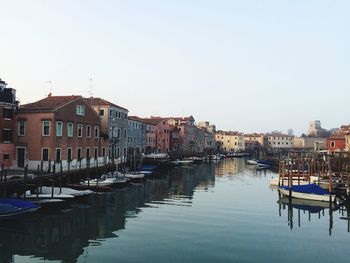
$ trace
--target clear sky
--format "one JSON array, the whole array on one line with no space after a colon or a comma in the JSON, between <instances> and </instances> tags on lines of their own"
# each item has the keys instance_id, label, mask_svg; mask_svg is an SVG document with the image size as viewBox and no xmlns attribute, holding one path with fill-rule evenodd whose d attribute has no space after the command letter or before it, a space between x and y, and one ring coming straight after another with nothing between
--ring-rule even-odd
<instances>
[{"instance_id":1,"label":"clear sky","mask_svg":"<svg viewBox=\"0 0 350 263\"><path fill-rule=\"evenodd\" d=\"M47 95L51 85L53 95L65 95L80 94L88 97L89 79L93 79L93 95L105 98L129 109L131 114L140 116L159 115L193 115L197 121L208 120L216 124L219 129L263 132L293 128L297 135L306 131L309 120L320 119L324 128L333 128L350 122L350 1L294 0L289 1L211 0L144 0L104 1L70 0L66 1L0 0L0 77L16 90L21 103L33 102Z\"/></svg>"}]
</instances>

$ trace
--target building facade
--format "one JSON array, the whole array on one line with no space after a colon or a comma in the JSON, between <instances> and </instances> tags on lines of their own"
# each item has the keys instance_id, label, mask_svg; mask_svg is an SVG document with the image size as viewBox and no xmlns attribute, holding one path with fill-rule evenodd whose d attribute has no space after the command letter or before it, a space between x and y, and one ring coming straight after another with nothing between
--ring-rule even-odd
<instances>
[{"instance_id":1,"label":"building facade","mask_svg":"<svg viewBox=\"0 0 350 263\"><path fill-rule=\"evenodd\" d=\"M268 147L272 149L288 149L293 148L293 136L288 135L280 133L273 133L265 135L268 139Z\"/></svg>"},{"instance_id":2,"label":"building facade","mask_svg":"<svg viewBox=\"0 0 350 263\"><path fill-rule=\"evenodd\" d=\"M14 135L15 137L15 116L14 114L17 107L16 96L16 91L13 89L7 87L7 83L0 79L0 170L2 165L7 168L14 166L15 154Z\"/></svg>"},{"instance_id":3,"label":"building facade","mask_svg":"<svg viewBox=\"0 0 350 263\"><path fill-rule=\"evenodd\" d=\"M98 115L90 105L80 96L53 96L49 95L48 97L33 103L27 104L20 107L16 114L17 131L16 138L16 167L23 167L27 164L29 169L34 170L41 166L46 170L52 170L51 164L60 167L62 163L63 170L72 169L84 168L88 166L92 167L104 164L108 162L108 143L101 135L101 121Z\"/></svg>"},{"instance_id":4,"label":"building facade","mask_svg":"<svg viewBox=\"0 0 350 263\"><path fill-rule=\"evenodd\" d=\"M244 134L244 139L245 141L256 142L260 144L260 146L268 146L268 141L264 134L259 133L253 133L251 134Z\"/></svg>"},{"instance_id":5,"label":"building facade","mask_svg":"<svg viewBox=\"0 0 350 263\"><path fill-rule=\"evenodd\" d=\"M101 121L101 134L108 138L109 144L108 146L109 158L118 162L122 162L126 156L127 152L128 136L128 110L122 107L103 99L91 97L84 99L96 112L100 117Z\"/></svg>"},{"instance_id":6,"label":"building facade","mask_svg":"<svg viewBox=\"0 0 350 263\"><path fill-rule=\"evenodd\" d=\"M217 131L216 136L216 142L218 143L220 150L227 153L244 151L245 149L245 140L243 134L238 132L226 131Z\"/></svg>"},{"instance_id":7,"label":"building facade","mask_svg":"<svg viewBox=\"0 0 350 263\"><path fill-rule=\"evenodd\" d=\"M205 122L198 122L196 126L204 130L205 134L205 143L204 147L205 151L210 152L212 152L216 147L216 141L215 137L216 133L216 126L211 124L207 121L203 121Z\"/></svg>"},{"instance_id":8,"label":"building facade","mask_svg":"<svg viewBox=\"0 0 350 263\"><path fill-rule=\"evenodd\" d=\"M315 151L326 150L327 148L327 139L323 138L311 137L294 137L293 140L293 148L298 149L312 150Z\"/></svg>"},{"instance_id":9,"label":"building facade","mask_svg":"<svg viewBox=\"0 0 350 263\"><path fill-rule=\"evenodd\" d=\"M127 145L128 151L129 153L133 152L138 153L145 153L146 145L146 137L147 139L146 130L146 124L144 123L142 118L135 116L129 116L128 119L128 134L127 132L128 140Z\"/></svg>"}]
</instances>

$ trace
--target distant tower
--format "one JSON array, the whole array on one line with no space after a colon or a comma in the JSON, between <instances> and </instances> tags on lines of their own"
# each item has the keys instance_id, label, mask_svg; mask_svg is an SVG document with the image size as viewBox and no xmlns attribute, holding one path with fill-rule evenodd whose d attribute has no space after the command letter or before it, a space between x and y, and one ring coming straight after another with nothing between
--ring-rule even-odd
<instances>
[{"instance_id":1,"label":"distant tower","mask_svg":"<svg viewBox=\"0 0 350 263\"><path fill-rule=\"evenodd\" d=\"M288 129L288 131L287 131L289 136L294 136L294 133L293 129Z\"/></svg>"}]
</instances>

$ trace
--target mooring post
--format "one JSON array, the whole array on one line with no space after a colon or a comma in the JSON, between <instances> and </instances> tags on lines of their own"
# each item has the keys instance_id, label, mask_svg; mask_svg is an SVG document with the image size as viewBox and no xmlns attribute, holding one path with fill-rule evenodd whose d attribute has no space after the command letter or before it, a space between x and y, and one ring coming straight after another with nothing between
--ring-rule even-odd
<instances>
[{"instance_id":1,"label":"mooring post","mask_svg":"<svg viewBox=\"0 0 350 263\"><path fill-rule=\"evenodd\" d=\"M39 179L40 171L40 167L39 163L37 168L36 183L36 195L38 199L39 185Z\"/></svg>"},{"instance_id":2,"label":"mooring post","mask_svg":"<svg viewBox=\"0 0 350 263\"><path fill-rule=\"evenodd\" d=\"M52 183L51 194L51 198L54 198L54 179L51 179Z\"/></svg>"},{"instance_id":3,"label":"mooring post","mask_svg":"<svg viewBox=\"0 0 350 263\"><path fill-rule=\"evenodd\" d=\"M48 163L48 174L52 173L51 172L51 160L49 160Z\"/></svg>"},{"instance_id":4,"label":"mooring post","mask_svg":"<svg viewBox=\"0 0 350 263\"><path fill-rule=\"evenodd\" d=\"M4 180L3 179L4 171L4 163L2 163L1 168L1 174L0 181Z\"/></svg>"},{"instance_id":5,"label":"mooring post","mask_svg":"<svg viewBox=\"0 0 350 263\"><path fill-rule=\"evenodd\" d=\"M27 178L28 170L28 166L26 165L24 169L24 199L26 199L27 184Z\"/></svg>"},{"instance_id":6,"label":"mooring post","mask_svg":"<svg viewBox=\"0 0 350 263\"><path fill-rule=\"evenodd\" d=\"M59 193L62 194L62 176L63 172L62 161L60 161L60 167L59 180L60 188Z\"/></svg>"},{"instance_id":7,"label":"mooring post","mask_svg":"<svg viewBox=\"0 0 350 263\"><path fill-rule=\"evenodd\" d=\"M69 186L70 182L70 168L71 160L68 160L68 169L67 174L68 172L67 177L67 183Z\"/></svg>"}]
</instances>

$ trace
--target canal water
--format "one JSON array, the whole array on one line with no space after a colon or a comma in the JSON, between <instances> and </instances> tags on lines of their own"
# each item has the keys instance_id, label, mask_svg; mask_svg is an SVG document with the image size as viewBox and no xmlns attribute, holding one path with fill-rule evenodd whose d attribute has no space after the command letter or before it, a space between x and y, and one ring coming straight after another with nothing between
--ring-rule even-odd
<instances>
[{"instance_id":1,"label":"canal water","mask_svg":"<svg viewBox=\"0 0 350 263\"><path fill-rule=\"evenodd\" d=\"M310 207L303 204L288 205L279 202L278 191L269 188L269 179L277 174L270 171L258 171L253 167L246 165L243 159L234 159L215 164L206 164L177 168L155 178L113 192L93 195L89 200L73 203L59 210L41 211L12 221L0 221L0 263L7 262L166 262L321 262L349 262L348 255L350 240L349 221L339 218L349 216L341 209L332 212L326 207Z\"/></svg>"}]
</instances>

